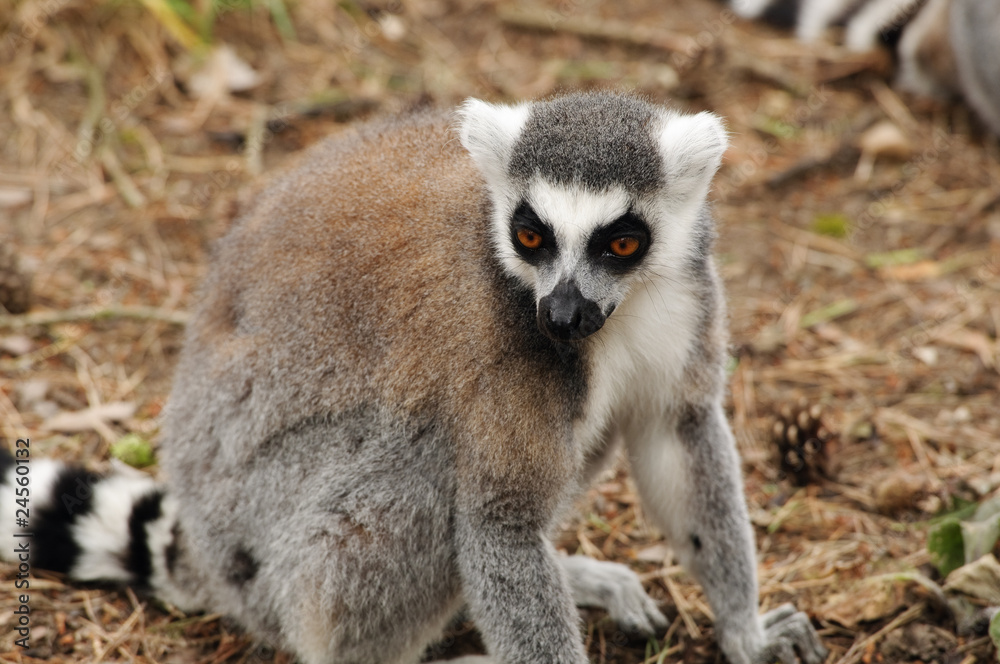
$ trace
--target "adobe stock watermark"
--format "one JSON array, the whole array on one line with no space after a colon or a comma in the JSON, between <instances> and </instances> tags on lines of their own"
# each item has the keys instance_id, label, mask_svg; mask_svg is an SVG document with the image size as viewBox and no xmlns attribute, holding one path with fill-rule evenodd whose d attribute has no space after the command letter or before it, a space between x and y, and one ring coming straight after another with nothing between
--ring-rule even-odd
<instances>
[{"instance_id":1,"label":"adobe stock watermark","mask_svg":"<svg viewBox=\"0 0 1000 664\"><path fill-rule=\"evenodd\" d=\"M940 328L959 312L965 312L982 305L984 296L983 288L1000 277L1000 257L992 256L977 267L973 275L955 285L955 299L951 307L945 308L934 307L927 316L920 318L919 323L898 341L898 350L889 351L889 362L895 366L905 361L902 353L916 354L918 350L934 343L944 334ZM997 369L1000 362L1000 351L995 350L992 358L984 357L984 362L989 368Z\"/></svg>"},{"instance_id":2,"label":"adobe stock watermark","mask_svg":"<svg viewBox=\"0 0 1000 664\"><path fill-rule=\"evenodd\" d=\"M720 198L725 198L733 191L746 185L758 176L770 157L781 152L781 144L778 136L768 136L762 143L753 147L747 154L747 159L729 169L724 179L715 186L716 195ZM806 98L778 120L779 125L787 127L790 132L799 131L806 127L810 122L827 103L829 99L829 94L825 86L820 85L811 89ZM832 127L834 131L840 127Z\"/></svg>"},{"instance_id":3,"label":"adobe stock watermark","mask_svg":"<svg viewBox=\"0 0 1000 664\"><path fill-rule=\"evenodd\" d=\"M165 68L158 67L147 74L142 81L112 103L107 114L97 121L92 131L79 138L71 150L67 150L54 166L55 173L64 176L70 175L84 164L93 154L96 148L109 136L113 135L119 125L125 121L133 110L163 83L170 72Z\"/></svg>"},{"instance_id":4,"label":"adobe stock watermark","mask_svg":"<svg viewBox=\"0 0 1000 664\"><path fill-rule=\"evenodd\" d=\"M380 13L381 20L371 18L365 13L365 20L350 12L347 12L354 21L354 27L350 34L341 46L341 51L347 60L357 60L365 49L375 40L383 36L385 36L394 42L400 35L394 34L399 24L395 20L402 11L403 7L401 0L390 0Z\"/></svg>"},{"instance_id":5,"label":"adobe stock watermark","mask_svg":"<svg viewBox=\"0 0 1000 664\"><path fill-rule=\"evenodd\" d=\"M244 171L244 157L234 155L227 163L224 170L214 172L207 181L201 184L194 190L192 203L196 208L201 210L205 209L218 194L229 187L234 183L236 176ZM248 132L244 146L244 154L260 154L266 145L273 141L276 135L290 126L290 120L296 112L292 105L284 103L275 107L271 119L266 122L261 132Z\"/></svg>"},{"instance_id":6,"label":"adobe stock watermark","mask_svg":"<svg viewBox=\"0 0 1000 664\"><path fill-rule=\"evenodd\" d=\"M683 51L677 51L671 54L670 63L680 75L692 69L706 52L714 46L727 30L739 18L733 10L727 8L720 11L718 17L712 20L703 20L702 29L694 36L690 45Z\"/></svg>"},{"instance_id":7,"label":"adobe stock watermark","mask_svg":"<svg viewBox=\"0 0 1000 664\"><path fill-rule=\"evenodd\" d=\"M17 638L14 643L24 649L28 648L31 627L30 588L30 554L32 534L29 530L31 496L30 459L30 438L16 439L14 454L14 471L10 477L14 489L15 505L3 507L14 511L14 520L17 530L12 534L15 539L15 546L12 552L18 566L14 584L15 590L19 592L16 597L16 607L13 611Z\"/></svg>"},{"instance_id":8,"label":"adobe stock watermark","mask_svg":"<svg viewBox=\"0 0 1000 664\"><path fill-rule=\"evenodd\" d=\"M906 189L913 182L928 168L940 160L942 154L952 146L952 137L940 128L935 128L930 143L921 151L912 157L900 167L901 177L895 181L891 187L881 193L856 217L849 240L853 242L858 233L866 231L887 214L896 200Z\"/></svg>"},{"instance_id":9,"label":"adobe stock watermark","mask_svg":"<svg viewBox=\"0 0 1000 664\"><path fill-rule=\"evenodd\" d=\"M37 10L29 16L12 24L0 42L0 56L5 60L10 60L14 58L18 50L30 45L38 34L52 18L68 4L69 0L46 0L31 7Z\"/></svg>"}]
</instances>

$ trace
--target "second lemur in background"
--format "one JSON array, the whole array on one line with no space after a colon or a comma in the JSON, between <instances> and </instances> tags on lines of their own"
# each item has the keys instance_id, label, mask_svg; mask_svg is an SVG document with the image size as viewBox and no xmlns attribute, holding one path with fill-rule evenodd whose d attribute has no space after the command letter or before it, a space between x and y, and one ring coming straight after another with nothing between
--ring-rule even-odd
<instances>
[{"instance_id":1,"label":"second lemur in background","mask_svg":"<svg viewBox=\"0 0 1000 664\"><path fill-rule=\"evenodd\" d=\"M810 42L821 38L830 26L844 26L844 46L855 51L865 51L885 42L894 46L898 64L895 84L901 89L918 94L940 98L960 96L995 134L1000 135L1000 0L819 0L729 0L733 10L743 18L762 19L777 25L794 29L799 39Z\"/></svg>"}]
</instances>

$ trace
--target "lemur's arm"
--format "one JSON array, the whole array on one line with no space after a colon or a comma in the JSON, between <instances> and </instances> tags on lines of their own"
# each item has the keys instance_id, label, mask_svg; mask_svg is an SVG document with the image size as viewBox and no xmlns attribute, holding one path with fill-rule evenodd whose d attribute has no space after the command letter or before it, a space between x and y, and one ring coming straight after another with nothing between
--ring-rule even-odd
<instances>
[{"instance_id":1,"label":"lemur's arm","mask_svg":"<svg viewBox=\"0 0 1000 664\"><path fill-rule=\"evenodd\" d=\"M489 428L481 427L458 450L454 520L454 543L463 596L492 658L504 664L587 664L581 637L580 622L563 569L546 533L561 502L563 488L572 472L567 445L556 443L558 432L538 425L519 429L514 446L489 434ZM516 453L496 452L512 448Z\"/></svg>"},{"instance_id":2,"label":"lemur's arm","mask_svg":"<svg viewBox=\"0 0 1000 664\"><path fill-rule=\"evenodd\" d=\"M796 649L806 664L821 663L826 653L806 615L786 605L759 617L754 539L743 494L739 462L731 433L720 404L688 405L677 417L626 436L632 472L636 480L645 509L667 536L682 563L702 585L714 612L720 646L732 664L765 664L777 660L789 664L796 663Z\"/></svg>"},{"instance_id":3,"label":"lemur's arm","mask_svg":"<svg viewBox=\"0 0 1000 664\"><path fill-rule=\"evenodd\" d=\"M493 659L506 664L587 664L580 636L579 619L556 554L542 532L510 522L495 505L482 505L474 511L464 511L456 516L457 555L465 599Z\"/></svg>"}]
</instances>

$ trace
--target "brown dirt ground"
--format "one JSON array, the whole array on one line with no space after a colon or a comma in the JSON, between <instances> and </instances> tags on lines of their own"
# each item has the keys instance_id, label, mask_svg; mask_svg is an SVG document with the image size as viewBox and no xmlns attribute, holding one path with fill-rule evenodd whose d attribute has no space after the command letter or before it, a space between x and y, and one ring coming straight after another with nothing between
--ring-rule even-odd
<instances>
[{"instance_id":1,"label":"brown dirt ground","mask_svg":"<svg viewBox=\"0 0 1000 664\"><path fill-rule=\"evenodd\" d=\"M32 438L32 452L107 468L109 443L131 431L155 441L186 312L210 251L256 173L271 171L303 147L364 117L429 104L450 105L470 95L499 99L535 97L566 88L628 88L691 110L712 109L727 117L734 142L715 187L721 236L718 249L730 295L734 356L730 410L745 463L748 499L757 529L763 607L791 600L813 617L831 651L829 662L988 662L997 655L982 634L957 634L954 622L918 585L901 580L872 585L873 575L919 571L936 578L925 549L926 525L933 515L995 492L1000 484L1000 148L963 106L917 100L890 90L891 61L884 55L858 57L828 45L807 47L764 27L732 21L712 0L544 3L540 18L521 5L459 0L289 2L297 39L283 41L266 10L228 9L217 18L213 40L230 44L262 77L251 91L193 99L186 50L139 4L88 0L27 0L0 7L0 236L34 276L33 302L27 317L0 317L0 436ZM32 583L32 649L12 646L13 566L0 565L0 660L15 662L288 662L289 657L258 646L218 616L185 616L124 589L80 588L41 572ZM559 542L563 548L633 565L674 623L659 643L629 641L597 612L587 614L586 637L594 662L717 662L708 608L697 584L671 563L659 537L646 526L624 470L592 490ZM825 408L824 423L836 435L828 448L829 476L798 486L780 471L770 431L777 412L802 400ZM118 401L136 404L134 416L73 434L45 431L48 415ZM862 131L887 120L903 132L899 154L880 153L867 173L856 143ZM474 641L457 628L453 651ZM842 238L815 232L822 225L847 232Z\"/></svg>"}]
</instances>

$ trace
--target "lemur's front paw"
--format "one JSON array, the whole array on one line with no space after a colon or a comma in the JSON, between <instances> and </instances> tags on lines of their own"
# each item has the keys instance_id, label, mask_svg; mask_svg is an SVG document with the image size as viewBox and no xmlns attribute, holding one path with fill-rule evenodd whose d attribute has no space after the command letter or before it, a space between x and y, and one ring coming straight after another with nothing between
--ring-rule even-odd
<instances>
[{"instance_id":1,"label":"lemur's front paw","mask_svg":"<svg viewBox=\"0 0 1000 664\"><path fill-rule=\"evenodd\" d=\"M566 571L575 602L579 606L594 607L604 609L612 620L625 631L642 636L652 636L665 630L669 623L643 588L638 576L629 568L621 564L599 561L583 556L571 556L561 560Z\"/></svg>"},{"instance_id":2,"label":"lemur's front paw","mask_svg":"<svg viewBox=\"0 0 1000 664\"><path fill-rule=\"evenodd\" d=\"M771 664L776 661L785 664L795 664L799 661L796 656L796 649L805 664L821 664L829 653L821 642L807 615L797 610L790 604L784 604L762 615L761 620L764 631L764 646L753 659L753 664Z\"/></svg>"}]
</instances>

